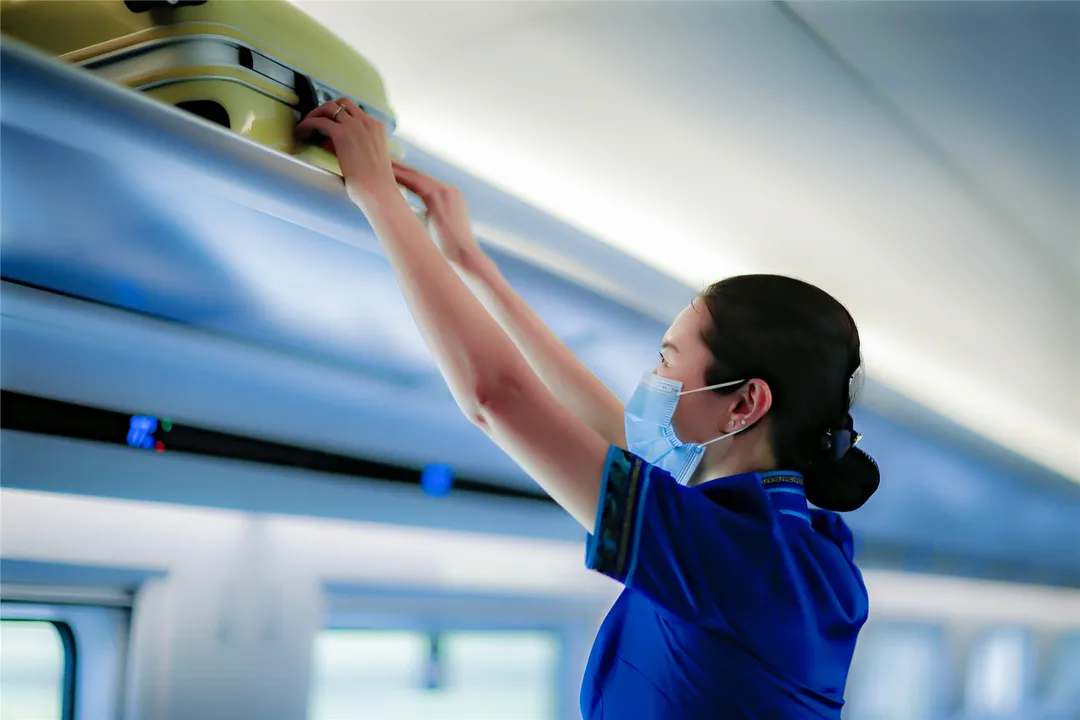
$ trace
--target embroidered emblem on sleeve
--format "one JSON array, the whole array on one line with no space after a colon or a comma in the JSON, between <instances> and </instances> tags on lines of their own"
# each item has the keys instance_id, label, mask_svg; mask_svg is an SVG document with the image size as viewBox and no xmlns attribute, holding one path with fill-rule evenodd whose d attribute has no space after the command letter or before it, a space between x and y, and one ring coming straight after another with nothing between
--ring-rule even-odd
<instances>
[{"instance_id":1,"label":"embroidered emblem on sleeve","mask_svg":"<svg viewBox=\"0 0 1080 720\"><path fill-rule=\"evenodd\" d=\"M631 546L634 538L636 510L640 500L640 488L647 465L641 458L626 450L612 445L608 454L601 487L596 525L587 545L586 565L620 581L625 578Z\"/></svg>"}]
</instances>

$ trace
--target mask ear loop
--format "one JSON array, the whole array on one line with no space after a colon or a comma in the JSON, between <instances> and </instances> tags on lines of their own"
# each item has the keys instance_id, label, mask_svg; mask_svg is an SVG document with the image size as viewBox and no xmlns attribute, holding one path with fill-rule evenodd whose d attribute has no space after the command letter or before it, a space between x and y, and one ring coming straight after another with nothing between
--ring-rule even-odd
<instances>
[{"instance_id":1,"label":"mask ear loop","mask_svg":"<svg viewBox=\"0 0 1080 720\"><path fill-rule=\"evenodd\" d=\"M692 390L679 392L679 395L689 394L721 387L725 387L739 384L745 382L745 378L744 380L739 380L716 384Z\"/></svg>"},{"instance_id":2,"label":"mask ear loop","mask_svg":"<svg viewBox=\"0 0 1080 720\"><path fill-rule=\"evenodd\" d=\"M703 447L715 442L734 435L745 430L747 430L756 425L756 422L750 425L725 434L700 444Z\"/></svg>"},{"instance_id":3,"label":"mask ear loop","mask_svg":"<svg viewBox=\"0 0 1080 720\"><path fill-rule=\"evenodd\" d=\"M746 381L744 378L739 380L726 382L703 387L692 390L680 392L680 396L686 394L692 393L740 384ZM705 442L698 444L703 447L753 427L755 423L749 426L744 427Z\"/></svg>"}]
</instances>

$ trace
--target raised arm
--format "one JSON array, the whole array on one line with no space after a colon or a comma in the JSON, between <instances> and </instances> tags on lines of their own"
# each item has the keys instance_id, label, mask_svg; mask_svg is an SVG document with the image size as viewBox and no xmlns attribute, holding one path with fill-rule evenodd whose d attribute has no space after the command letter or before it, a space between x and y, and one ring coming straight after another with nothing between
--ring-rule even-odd
<instances>
[{"instance_id":1,"label":"raised arm","mask_svg":"<svg viewBox=\"0 0 1080 720\"><path fill-rule=\"evenodd\" d=\"M298 124L297 134L304 139L317 130L328 137L341 165L349 196L367 216L389 258L411 312L460 409L587 530L593 528L602 473L609 445L603 438L566 409L542 383L511 340L448 263L397 190L382 125L344 98L319 107Z\"/></svg>"},{"instance_id":2,"label":"raised arm","mask_svg":"<svg viewBox=\"0 0 1080 720\"><path fill-rule=\"evenodd\" d=\"M512 287L473 237L464 200L458 190L406 166L394 162L395 179L424 200L435 237L446 258L457 271L476 296L512 339L541 380L572 413L611 444L626 447L622 402L574 354L554 333Z\"/></svg>"}]
</instances>

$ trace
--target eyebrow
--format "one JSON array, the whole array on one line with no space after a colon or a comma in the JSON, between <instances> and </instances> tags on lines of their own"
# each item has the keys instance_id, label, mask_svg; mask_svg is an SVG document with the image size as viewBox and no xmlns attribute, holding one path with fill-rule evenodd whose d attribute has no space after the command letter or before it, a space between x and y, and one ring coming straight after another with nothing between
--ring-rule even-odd
<instances>
[{"instance_id":1,"label":"eyebrow","mask_svg":"<svg viewBox=\"0 0 1080 720\"><path fill-rule=\"evenodd\" d=\"M673 343L669 341L664 340L661 345L661 349L667 348L669 347L679 353L678 347Z\"/></svg>"}]
</instances>

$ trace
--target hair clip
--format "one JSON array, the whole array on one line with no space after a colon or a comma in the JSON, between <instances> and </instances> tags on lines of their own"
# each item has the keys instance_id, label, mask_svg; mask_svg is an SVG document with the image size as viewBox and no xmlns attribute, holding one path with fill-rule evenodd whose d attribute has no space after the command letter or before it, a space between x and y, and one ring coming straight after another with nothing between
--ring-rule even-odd
<instances>
[{"instance_id":1,"label":"hair clip","mask_svg":"<svg viewBox=\"0 0 1080 720\"><path fill-rule=\"evenodd\" d=\"M861 438L861 434L854 431L853 429L842 428L834 430L831 429L826 431L821 444L824 451L831 452L832 458L837 461L841 459Z\"/></svg>"}]
</instances>

